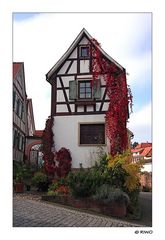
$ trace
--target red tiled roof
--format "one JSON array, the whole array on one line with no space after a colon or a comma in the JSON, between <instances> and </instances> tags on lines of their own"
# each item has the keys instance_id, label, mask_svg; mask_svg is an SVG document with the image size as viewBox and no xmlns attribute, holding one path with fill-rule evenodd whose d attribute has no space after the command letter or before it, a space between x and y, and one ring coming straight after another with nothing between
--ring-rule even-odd
<instances>
[{"instance_id":1,"label":"red tiled roof","mask_svg":"<svg viewBox=\"0 0 165 240\"><path fill-rule=\"evenodd\" d=\"M135 149L137 148L131 150L132 153L142 152L143 150L143 148L141 148Z\"/></svg>"},{"instance_id":2,"label":"red tiled roof","mask_svg":"<svg viewBox=\"0 0 165 240\"><path fill-rule=\"evenodd\" d=\"M43 133L43 130L35 130L35 134L34 135L38 137L42 137Z\"/></svg>"},{"instance_id":3,"label":"red tiled roof","mask_svg":"<svg viewBox=\"0 0 165 240\"><path fill-rule=\"evenodd\" d=\"M148 147L152 147L152 143L145 142L147 143L141 143L136 146L135 149L144 148Z\"/></svg>"},{"instance_id":4,"label":"red tiled roof","mask_svg":"<svg viewBox=\"0 0 165 240\"><path fill-rule=\"evenodd\" d=\"M13 66L13 81L15 79L16 75L18 72L18 71L23 63L22 62L16 63L14 61Z\"/></svg>"},{"instance_id":5,"label":"red tiled roof","mask_svg":"<svg viewBox=\"0 0 165 240\"><path fill-rule=\"evenodd\" d=\"M149 157L152 156L152 147L145 147L143 151L140 155L145 157Z\"/></svg>"}]
</instances>

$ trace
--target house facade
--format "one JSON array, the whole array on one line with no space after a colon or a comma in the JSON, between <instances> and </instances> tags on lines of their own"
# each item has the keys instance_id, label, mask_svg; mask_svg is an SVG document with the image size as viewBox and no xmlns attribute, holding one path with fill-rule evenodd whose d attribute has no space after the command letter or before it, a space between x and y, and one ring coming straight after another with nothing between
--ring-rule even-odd
<instances>
[{"instance_id":1,"label":"house facade","mask_svg":"<svg viewBox=\"0 0 165 240\"><path fill-rule=\"evenodd\" d=\"M24 63L22 62L14 62L13 65L13 160L19 162L23 162L24 158L25 143L25 139L28 133L27 122L27 116L26 99L27 99L25 82Z\"/></svg>"},{"instance_id":2,"label":"house facade","mask_svg":"<svg viewBox=\"0 0 165 240\"><path fill-rule=\"evenodd\" d=\"M31 98L27 98L26 104L27 110L27 124L28 136L33 136L35 132L35 123L34 118L33 107L32 100Z\"/></svg>"},{"instance_id":3,"label":"house facade","mask_svg":"<svg viewBox=\"0 0 165 240\"><path fill-rule=\"evenodd\" d=\"M35 130L35 123L33 109L32 99L27 98L26 89L25 79L24 62L14 62L13 65L13 161L20 163L31 164L39 165L38 164L39 159L41 159L41 153L38 149L42 144L42 136L43 130Z\"/></svg>"},{"instance_id":4,"label":"house facade","mask_svg":"<svg viewBox=\"0 0 165 240\"><path fill-rule=\"evenodd\" d=\"M141 173L140 179L141 187L143 188L147 188L151 190L152 188L152 143L148 143L142 143L138 144L135 148L131 150L133 157L133 161L135 162L142 161L144 162L143 167L141 170L142 174Z\"/></svg>"},{"instance_id":5,"label":"house facade","mask_svg":"<svg viewBox=\"0 0 165 240\"><path fill-rule=\"evenodd\" d=\"M152 172L152 143L150 143L146 142L148 143L143 143L139 144L135 147L136 148L131 150L131 151L133 155L133 158L134 162L137 162L141 160L145 163L144 164L142 170L142 172Z\"/></svg>"},{"instance_id":6,"label":"house facade","mask_svg":"<svg viewBox=\"0 0 165 240\"><path fill-rule=\"evenodd\" d=\"M108 109L109 103L110 101L108 97L106 83L103 75L99 74L96 81L92 85L91 83L93 78L92 63L95 57L91 55L91 48L98 48L102 55L102 58L109 63L113 63L118 70L125 73L125 69L112 58L100 47L96 46L91 35L84 28L82 30L65 53L46 75L46 79L51 85L51 116L54 120L53 129L55 150L59 151L62 146L70 150L72 158L72 169L76 169L82 167L87 168L92 166L95 162L100 147L106 152L110 152L110 143L105 133L105 115Z\"/></svg>"},{"instance_id":7,"label":"house facade","mask_svg":"<svg viewBox=\"0 0 165 240\"><path fill-rule=\"evenodd\" d=\"M41 130L36 130L35 128L35 124L33 108L33 103L31 98L28 98L27 101L27 125L28 133L26 137L26 141L25 156L25 160L26 164L31 165L38 165L39 160L41 153L40 149L42 144L42 137L43 131Z\"/></svg>"}]
</instances>

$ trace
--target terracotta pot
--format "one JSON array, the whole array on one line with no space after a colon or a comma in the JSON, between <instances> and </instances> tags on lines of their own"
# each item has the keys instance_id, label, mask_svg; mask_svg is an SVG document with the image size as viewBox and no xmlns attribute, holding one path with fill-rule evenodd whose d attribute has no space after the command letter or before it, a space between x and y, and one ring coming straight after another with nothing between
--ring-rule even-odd
<instances>
[{"instance_id":1,"label":"terracotta pot","mask_svg":"<svg viewBox=\"0 0 165 240\"><path fill-rule=\"evenodd\" d=\"M15 192L18 193L23 193L24 191L24 184L22 183L16 183L15 186Z\"/></svg>"}]
</instances>

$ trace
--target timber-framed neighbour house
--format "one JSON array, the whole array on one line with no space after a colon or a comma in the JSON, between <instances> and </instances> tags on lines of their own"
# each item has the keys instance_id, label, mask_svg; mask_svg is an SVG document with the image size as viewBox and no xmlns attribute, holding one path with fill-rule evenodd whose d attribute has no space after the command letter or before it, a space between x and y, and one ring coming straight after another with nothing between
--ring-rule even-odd
<instances>
[{"instance_id":1,"label":"timber-framed neighbour house","mask_svg":"<svg viewBox=\"0 0 165 240\"><path fill-rule=\"evenodd\" d=\"M103 75L99 74L98 75L92 85L93 74L92 63L95 57L91 53L91 48L99 48L103 60L110 63L113 63L118 71L125 73L125 69L105 52L102 48L97 46L88 32L83 28L77 37L65 53L46 75L46 79L51 85L51 117L53 117L54 121L53 125L54 141L56 151L63 147L64 147L70 150L72 158L72 169L82 166L85 168L91 167L94 163L94 156L100 146L107 152L110 148L110 140L106 137L105 120L105 115L108 109L110 100L107 94L107 86Z\"/></svg>"},{"instance_id":2,"label":"timber-framed neighbour house","mask_svg":"<svg viewBox=\"0 0 165 240\"><path fill-rule=\"evenodd\" d=\"M16 162L21 164L23 163L27 164L38 163L38 159L37 158L34 162L34 156L33 158L31 153L33 153L34 153L34 151L32 152L31 149L35 144L42 144L42 135L43 131L41 130L35 130L35 122L34 118L33 109L32 99L28 98L27 98L25 78L24 62L13 62L13 162L16 163ZM36 156L37 152L35 152L35 154Z\"/></svg>"},{"instance_id":3,"label":"timber-framed neighbour house","mask_svg":"<svg viewBox=\"0 0 165 240\"><path fill-rule=\"evenodd\" d=\"M27 126L27 118L26 99L27 99L25 82L24 63L22 62L14 62L13 65L13 160L19 162L23 162L24 160L25 140L28 131Z\"/></svg>"}]
</instances>

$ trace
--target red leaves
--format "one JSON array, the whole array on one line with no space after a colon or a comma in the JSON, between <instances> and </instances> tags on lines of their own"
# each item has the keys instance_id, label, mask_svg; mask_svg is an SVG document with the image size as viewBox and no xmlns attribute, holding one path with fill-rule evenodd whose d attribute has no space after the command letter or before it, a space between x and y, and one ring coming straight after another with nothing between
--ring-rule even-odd
<instances>
[{"instance_id":1,"label":"red leaves","mask_svg":"<svg viewBox=\"0 0 165 240\"><path fill-rule=\"evenodd\" d=\"M65 177L71 169L71 159L72 161L71 157L70 152L69 150L65 148L61 148L56 154L56 160L58 163L58 167L56 167L56 172L59 177Z\"/></svg>"},{"instance_id":2,"label":"red leaves","mask_svg":"<svg viewBox=\"0 0 165 240\"><path fill-rule=\"evenodd\" d=\"M48 118L47 122L46 120L46 125L45 129L43 133L43 155L45 170L48 174L53 174L56 172L58 177L64 177L71 169L71 157L70 153L68 149L62 148L57 152L56 153L56 158L55 160L55 155L52 151L52 148L54 144L53 137L54 136L52 131L53 123L54 118ZM55 161L56 159L57 165L56 167Z\"/></svg>"},{"instance_id":3,"label":"red leaves","mask_svg":"<svg viewBox=\"0 0 165 240\"><path fill-rule=\"evenodd\" d=\"M102 55L100 49L100 45L95 39L91 39L93 43L91 48L92 62L92 72L93 76L92 83L98 79L99 75L103 75L104 79L106 83L107 90L107 94L110 100L108 110L105 117L106 127L106 134L110 141L111 145L111 149L110 151L113 156L118 153L122 153L127 148L128 142L127 130L126 125L129 114L128 106L130 105L131 112L132 110L132 95L131 91L129 87L126 83L126 75L125 70L122 70L119 68L112 62L107 61Z\"/></svg>"}]
</instances>

